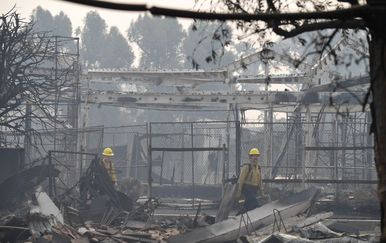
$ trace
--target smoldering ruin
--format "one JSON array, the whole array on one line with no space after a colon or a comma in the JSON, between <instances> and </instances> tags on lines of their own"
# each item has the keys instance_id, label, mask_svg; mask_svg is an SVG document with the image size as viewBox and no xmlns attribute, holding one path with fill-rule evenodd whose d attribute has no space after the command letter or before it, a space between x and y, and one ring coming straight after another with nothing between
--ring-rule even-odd
<instances>
[{"instance_id":1,"label":"smoldering ruin","mask_svg":"<svg viewBox=\"0 0 386 243\"><path fill-rule=\"evenodd\" d=\"M0 242L7 242L278 242L379 242L381 234L381 217L377 188L378 180L375 162L370 105L364 103L364 99L373 100L367 93L370 81L369 74L361 71L349 76L344 68L331 71L331 66L336 66L333 56L354 53L358 43L342 36L326 54L294 67L280 50L281 42L238 58L216 68L186 69L104 68L84 66L78 38L45 35L40 41L47 40L43 58L32 65L28 60L23 73L25 80L34 80L35 87L0 109L7 116L0 116L5 122L0 124ZM256 154L260 185L256 196L259 206L251 210L245 210L247 198L237 195L241 172L252 156ZM282 71L273 70L273 66L280 66ZM24 38L38 38L31 33ZM9 80L19 85L20 80Z\"/></svg>"}]
</instances>

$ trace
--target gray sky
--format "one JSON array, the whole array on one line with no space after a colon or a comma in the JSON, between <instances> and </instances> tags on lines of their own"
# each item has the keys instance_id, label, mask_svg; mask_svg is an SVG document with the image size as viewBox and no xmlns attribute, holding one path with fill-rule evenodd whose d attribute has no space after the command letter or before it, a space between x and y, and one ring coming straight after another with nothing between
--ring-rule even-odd
<instances>
[{"instance_id":1,"label":"gray sky","mask_svg":"<svg viewBox=\"0 0 386 243\"><path fill-rule=\"evenodd\" d=\"M16 6L16 10L20 13L23 18L29 19L33 9L40 5L44 9L50 11L52 15L56 15L61 11L68 15L72 22L73 32L79 26L83 26L83 20L88 11L96 10L105 21L109 27L114 26L118 27L123 35L126 36L126 32L129 27L131 22L136 20L139 15L144 13L142 12L134 12L111 10L100 8L91 7L83 5L71 3L60 0L0 0L0 13L3 14L9 11L14 6ZM152 0L144 1L135 0L137 1L129 0L108 0L112 2L119 2L137 4L147 4L151 6L158 6L183 9L192 9L194 5L194 0ZM139 62L140 54L138 48L133 46L136 58L133 65L136 67ZM182 19L178 19L186 29L193 20Z\"/></svg>"},{"instance_id":2,"label":"gray sky","mask_svg":"<svg viewBox=\"0 0 386 243\"><path fill-rule=\"evenodd\" d=\"M11 9L15 5L18 12L25 18L29 18L33 9L40 5L45 9L50 11L54 15L58 14L61 11L65 12L70 18L72 22L74 30L83 24L83 19L86 15L86 13L92 10L97 10L101 17L105 19L106 23L110 26L117 26L121 31L124 34L132 21L136 19L140 13L138 12L133 12L110 10L99 8L89 7L84 5L74 4L59 0L0 0L0 11L2 15ZM110 1L117 2L136 3L143 4L145 3L149 5L160 6L173 8L186 9L192 8L194 4L194 0L152 0L144 1L114 0ZM191 20L182 20L183 26L187 26Z\"/></svg>"}]
</instances>

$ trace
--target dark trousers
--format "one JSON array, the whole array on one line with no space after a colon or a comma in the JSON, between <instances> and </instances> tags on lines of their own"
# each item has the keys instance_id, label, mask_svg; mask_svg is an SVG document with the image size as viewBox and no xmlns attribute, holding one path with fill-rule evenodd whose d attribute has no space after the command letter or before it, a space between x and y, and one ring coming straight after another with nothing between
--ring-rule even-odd
<instances>
[{"instance_id":1,"label":"dark trousers","mask_svg":"<svg viewBox=\"0 0 386 243\"><path fill-rule=\"evenodd\" d=\"M242 190L242 194L244 195L245 199L245 201L243 211L249 211L261 206L257 199L257 194L258 188L259 187L246 184L244 184Z\"/></svg>"}]
</instances>

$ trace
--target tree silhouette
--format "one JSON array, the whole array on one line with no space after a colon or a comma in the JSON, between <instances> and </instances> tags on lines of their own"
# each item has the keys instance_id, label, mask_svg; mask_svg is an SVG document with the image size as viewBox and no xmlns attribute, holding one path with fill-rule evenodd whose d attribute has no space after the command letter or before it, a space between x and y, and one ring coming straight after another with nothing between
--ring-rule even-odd
<instances>
[{"instance_id":1,"label":"tree silhouette","mask_svg":"<svg viewBox=\"0 0 386 243\"><path fill-rule=\"evenodd\" d=\"M73 33L72 24L70 18L62 11L57 15L53 16L49 10L45 10L40 6L39 6L33 10L31 18L34 24L33 27L34 32L47 35L48 36L53 36L64 37L71 38ZM76 47L74 42L69 41L60 45L60 49L68 49L65 51L69 51L76 54Z\"/></svg>"},{"instance_id":2,"label":"tree silhouette","mask_svg":"<svg viewBox=\"0 0 386 243\"><path fill-rule=\"evenodd\" d=\"M37 6L32 12L31 20L35 23L33 29L37 32L50 32L54 31L55 27L54 23L54 19L50 11L48 10L43 9L41 6Z\"/></svg>"},{"instance_id":3,"label":"tree silhouette","mask_svg":"<svg viewBox=\"0 0 386 243\"><path fill-rule=\"evenodd\" d=\"M147 68L154 69L168 69L179 68L182 66L181 45L181 40L185 37L185 33L182 28L182 26L175 18L155 17L144 15L138 18L130 27L127 34L129 40L136 43L142 51L142 56L140 62L140 68L143 69Z\"/></svg>"},{"instance_id":4,"label":"tree silhouette","mask_svg":"<svg viewBox=\"0 0 386 243\"><path fill-rule=\"evenodd\" d=\"M129 45L127 41L121 33L117 27L113 26L107 35L106 40L106 44L103 50L104 54L101 60L101 68L130 68L131 64L132 64L134 59L134 55L132 49Z\"/></svg>"},{"instance_id":5,"label":"tree silhouette","mask_svg":"<svg viewBox=\"0 0 386 243\"><path fill-rule=\"evenodd\" d=\"M35 33L32 22L24 22L15 11L11 11L1 16L0 21L0 44L1 48L0 63L0 126L6 127L9 131L24 134L32 131L32 127L26 129L25 124L26 119L31 119L40 128L52 128L55 123L65 125L56 117L54 105L51 103L57 99L57 93L61 88L70 87L72 83L71 75L73 63L64 65L59 64L61 60L55 59L55 41L44 35L39 35ZM52 60L58 60L58 65L61 69L53 70L54 65Z\"/></svg>"},{"instance_id":6,"label":"tree silhouette","mask_svg":"<svg viewBox=\"0 0 386 243\"><path fill-rule=\"evenodd\" d=\"M104 19L100 17L100 15L95 11L91 11L87 13L87 14L84 20L84 25L81 32L81 55L83 60L83 64L85 67L92 68L92 67L96 68L100 67L103 56L103 52L100 50L104 50L106 43L107 29L107 25Z\"/></svg>"}]
</instances>

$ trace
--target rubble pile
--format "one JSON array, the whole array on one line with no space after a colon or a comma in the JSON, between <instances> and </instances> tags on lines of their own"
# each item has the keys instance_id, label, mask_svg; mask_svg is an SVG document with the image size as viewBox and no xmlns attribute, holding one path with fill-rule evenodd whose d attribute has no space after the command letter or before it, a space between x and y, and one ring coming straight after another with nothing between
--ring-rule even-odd
<instances>
[{"instance_id":1,"label":"rubble pile","mask_svg":"<svg viewBox=\"0 0 386 243\"><path fill-rule=\"evenodd\" d=\"M116 190L109 179L109 175L99 165L95 159L91 164L84 176L78 181L79 189L75 191L75 187L65 191L59 195L50 196L44 191L52 191L45 182L51 176L56 176L60 173L54 168L49 168L45 165L30 168L8 178L0 184L0 193L9 197L4 197L0 204L0 242L74 242L78 243L89 242L165 242L169 237L180 234L199 225L207 224L202 216L194 219L188 216L182 216L175 218L154 218L154 210L161 204L156 198L138 200L140 194L141 186L137 181L132 180L122 184L122 191L127 193Z\"/></svg>"},{"instance_id":2,"label":"rubble pile","mask_svg":"<svg viewBox=\"0 0 386 243\"><path fill-rule=\"evenodd\" d=\"M311 242L329 243L352 242L360 243L369 242L379 242L380 232L379 228L375 228L370 232L359 232L355 233L341 232L337 232L330 229L326 224L330 224L324 220L334 215L331 213L326 213L306 218L303 216L299 216L287 219L286 228L276 228L273 224L243 237L243 242L255 242L262 243L281 242L285 243L294 242L302 242L306 243ZM304 222L308 220L310 224L305 225Z\"/></svg>"},{"instance_id":3,"label":"rubble pile","mask_svg":"<svg viewBox=\"0 0 386 243\"><path fill-rule=\"evenodd\" d=\"M379 220L362 221L334 218L334 212L315 212L315 207L320 197L320 189L311 187L298 193L290 193L285 197L265 204L253 210L239 214L233 213L231 199L223 196L223 207L210 201L183 199L168 199L161 201L155 198L140 197L143 188L138 181L128 180L117 190L112 183L106 171L102 169L97 161L93 161L85 174L74 187L56 194L56 188L51 188L52 184L47 184L45 179L57 176L60 172L44 165L30 168L8 178L0 184L2 199L0 203L0 242L58 242L62 243L117 242L265 242L378 242L380 233ZM343 197L353 200L351 204L360 205L361 194L351 194ZM215 218L216 213L210 215L210 210L216 210L221 217ZM157 210L164 210L165 214L156 214ZM185 210L190 213L180 213Z\"/></svg>"}]
</instances>

